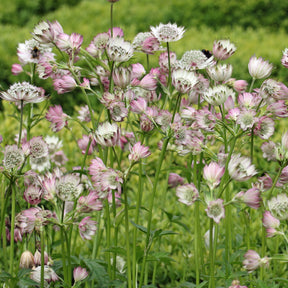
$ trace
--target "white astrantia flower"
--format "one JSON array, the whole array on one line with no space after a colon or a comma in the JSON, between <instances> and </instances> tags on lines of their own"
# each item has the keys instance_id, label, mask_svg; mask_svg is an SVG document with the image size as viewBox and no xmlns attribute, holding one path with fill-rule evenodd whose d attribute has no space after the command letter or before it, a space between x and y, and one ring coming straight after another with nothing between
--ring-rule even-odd
<instances>
[{"instance_id":1,"label":"white astrantia flower","mask_svg":"<svg viewBox=\"0 0 288 288\"><path fill-rule=\"evenodd\" d=\"M180 40L182 38L185 31L184 27L178 27L177 24L170 24L172 23L164 24L160 23L157 27L153 27L151 26L150 28L154 36L161 42L172 42Z\"/></svg>"},{"instance_id":2,"label":"white astrantia flower","mask_svg":"<svg viewBox=\"0 0 288 288\"><path fill-rule=\"evenodd\" d=\"M191 50L185 52L182 57L178 63L179 67L181 67L181 68L189 71L199 69L204 69L211 66L215 64L214 58L213 56L209 57L208 57L200 50Z\"/></svg>"},{"instance_id":3,"label":"white astrantia flower","mask_svg":"<svg viewBox=\"0 0 288 288\"><path fill-rule=\"evenodd\" d=\"M212 79L215 81L222 82L226 81L231 78L233 69L231 64L221 64L223 65L217 64L219 65L212 66L207 68L207 71L211 79Z\"/></svg>"},{"instance_id":4,"label":"white astrantia flower","mask_svg":"<svg viewBox=\"0 0 288 288\"><path fill-rule=\"evenodd\" d=\"M23 164L24 160L24 151L23 153L22 149L18 148L17 145L7 145L5 148L4 154L3 165L5 169L12 169L18 167L19 167Z\"/></svg>"},{"instance_id":5,"label":"white astrantia flower","mask_svg":"<svg viewBox=\"0 0 288 288\"><path fill-rule=\"evenodd\" d=\"M33 137L29 142L30 157L35 158L39 158L43 157L48 156L48 146L41 136L36 136L38 137Z\"/></svg>"},{"instance_id":6,"label":"white astrantia flower","mask_svg":"<svg viewBox=\"0 0 288 288\"><path fill-rule=\"evenodd\" d=\"M189 92L196 85L198 81L198 77L196 76L194 72L189 72L185 70L179 69L175 70L174 70L172 74L172 83L176 90L184 94Z\"/></svg>"},{"instance_id":7,"label":"white astrantia flower","mask_svg":"<svg viewBox=\"0 0 288 288\"><path fill-rule=\"evenodd\" d=\"M139 33L135 36L133 40L132 45L134 49L141 48L142 45L145 40L146 39L153 36L152 32L141 32Z\"/></svg>"},{"instance_id":8,"label":"white astrantia flower","mask_svg":"<svg viewBox=\"0 0 288 288\"><path fill-rule=\"evenodd\" d=\"M17 54L20 62L23 64L34 63L38 63L39 59L39 57L45 53L46 52L52 52L52 48L48 46L40 43L34 39L29 39L31 40L26 40L25 43L19 43L17 50Z\"/></svg>"},{"instance_id":9,"label":"white astrantia flower","mask_svg":"<svg viewBox=\"0 0 288 288\"><path fill-rule=\"evenodd\" d=\"M96 142L100 144L102 146L110 147L113 146L118 145L119 141L120 134L120 130L117 124L116 123L110 124L108 121L100 124L95 132L95 138Z\"/></svg>"},{"instance_id":10,"label":"white astrantia flower","mask_svg":"<svg viewBox=\"0 0 288 288\"><path fill-rule=\"evenodd\" d=\"M213 56L219 60L225 60L234 54L237 48L236 47L233 43L231 43L229 39L226 39L222 40L214 41L213 48Z\"/></svg>"},{"instance_id":11,"label":"white astrantia flower","mask_svg":"<svg viewBox=\"0 0 288 288\"><path fill-rule=\"evenodd\" d=\"M273 65L267 61L260 57L258 59L256 56L252 56L249 61L248 66L249 74L255 79L261 79L269 77L272 71L273 67Z\"/></svg>"},{"instance_id":12,"label":"white astrantia flower","mask_svg":"<svg viewBox=\"0 0 288 288\"><path fill-rule=\"evenodd\" d=\"M7 91L8 92L2 92L0 93L0 97L4 100L11 102L15 102L16 105L19 106L21 100L22 100L24 104L29 103L38 103L44 101L46 98L44 89L32 85L27 82L18 83L14 83Z\"/></svg>"},{"instance_id":13,"label":"white astrantia flower","mask_svg":"<svg viewBox=\"0 0 288 288\"><path fill-rule=\"evenodd\" d=\"M131 43L127 41L123 41L125 40L122 38L117 38L119 37L115 38L110 38L108 42L107 43L106 50L107 48L107 54L110 60L118 62L125 62L127 61L133 56L134 50Z\"/></svg>"},{"instance_id":14,"label":"white astrantia flower","mask_svg":"<svg viewBox=\"0 0 288 288\"><path fill-rule=\"evenodd\" d=\"M204 94L203 97L208 103L214 106L219 106L225 103L228 97L231 96L233 99L235 96L235 92L231 89L224 85L219 85L208 89Z\"/></svg>"},{"instance_id":15,"label":"white astrantia flower","mask_svg":"<svg viewBox=\"0 0 288 288\"><path fill-rule=\"evenodd\" d=\"M225 211L223 203L224 202L223 199L216 199L218 200L210 201L209 202L207 207L205 210L207 214L208 217L212 219L218 224L219 224L221 219L225 217Z\"/></svg>"},{"instance_id":16,"label":"white astrantia flower","mask_svg":"<svg viewBox=\"0 0 288 288\"><path fill-rule=\"evenodd\" d=\"M60 178L56 185L56 192L58 197L63 201L72 201L78 198L82 192L83 188L82 184L80 184L80 179L77 175L67 174Z\"/></svg>"},{"instance_id":17,"label":"white astrantia flower","mask_svg":"<svg viewBox=\"0 0 288 288\"><path fill-rule=\"evenodd\" d=\"M275 197L274 197L267 201L267 203L268 207L272 214L274 216L280 220L284 220L288 219L288 198L286 194L280 194Z\"/></svg>"},{"instance_id":18,"label":"white astrantia flower","mask_svg":"<svg viewBox=\"0 0 288 288\"><path fill-rule=\"evenodd\" d=\"M48 154L47 156L45 156L37 158L30 157L30 162L31 168L32 170L36 170L40 172L42 172L49 169L51 166L50 159Z\"/></svg>"},{"instance_id":19,"label":"white astrantia flower","mask_svg":"<svg viewBox=\"0 0 288 288\"><path fill-rule=\"evenodd\" d=\"M199 197L199 193L197 189L193 183L189 183L191 184L185 184L177 187L176 190L176 196L178 197L178 201L188 206L192 205L198 198Z\"/></svg>"}]
</instances>

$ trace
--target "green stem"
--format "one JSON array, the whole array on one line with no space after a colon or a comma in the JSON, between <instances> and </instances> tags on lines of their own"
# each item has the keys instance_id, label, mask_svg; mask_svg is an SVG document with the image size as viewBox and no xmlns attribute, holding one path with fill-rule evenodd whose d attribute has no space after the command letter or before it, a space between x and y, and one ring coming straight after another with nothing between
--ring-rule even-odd
<instances>
[{"instance_id":1,"label":"green stem","mask_svg":"<svg viewBox=\"0 0 288 288\"><path fill-rule=\"evenodd\" d=\"M71 258L71 252L70 254L71 246L71 241L69 241L68 235L66 230L64 230L65 239L66 245L67 256L68 260L67 277L69 287L71 286L72 276ZM70 229L71 231L73 230L71 229Z\"/></svg>"},{"instance_id":2,"label":"green stem","mask_svg":"<svg viewBox=\"0 0 288 288\"><path fill-rule=\"evenodd\" d=\"M106 233L107 243L106 245L108 250L111 248L111 224L109 204L108 200L106 198L105 203L106 221ZM107 252L108 268L108 273L111 278L111 266L110 253L109 251Z\"/></svg>"},{"instance_id":3,"label":"green stem","mask_svg":"<svg viewBox=\"0 0 288 288\"><path fill-rule=\"evenodd\" d=\"M199 205L199 201L196 201L195 204L194 214L195 220L196 226L195 224L194 243L195 262L195 266L196 272L195 270L196 276L196 285L199 285L200 283L199 255L199 252L201 248L201 241L199 244L199 239L198 235L200 234L200 224ZM197 183L197 176L198 172L197 161L197 157L198 156L194 155L194 167L193 165L194 171L193 173L194 183Z\"/></svg>"},{"instance_id":4,"label":"green stem","mask_svg":"<svg viewBox=\"0 0 288 288\"><path fill-rule=\"evenodd\" d=\"M21 115L20 113L20 126L19 131L18 146L17 144L18 148L19 148L21 144L22 131L23 121L23 106L24 108L23 100L21 100L21 104L20 111Z\"/></svg>"},{"instance_id":5,"label":"green stem","mask_svg":"<svg viewBox=\"0 0 288 288\"><path fill-rule=\"evenodd\" d=\"M135 223L138 224L142 199L143 191L142 166L142 160L140 160L139 163L139 168L138 173L139 177L138 184L138 191L136 203L136 208ZM136 287L137 275L136 276L137 270L137 252L136 254L137 248L137 237L138 231L137 227L134 227L133 240L133 249L132 268L132 278L133 286Z\"/></svg>"},{"instance_id":6,"label":"green stem","mask_svg":"<svg viewBox=\"0 0 288 288\"><path fill-rule=\"evenodd\" d=\"M113 4L115 3L111 3L110 10L110 24L111 34L111 38L113 38Z\"/></svg>"},{"instance_id":7,"label":"green stem","mask_svg":"<svg viewBox=\"0 0 288 288\"><path fill-rule=\"evenodd\" d=\"M168 143L170 139L168 136L164 141L163 144L160 156L158 162L155 175L153 188L152 190L152 194L150 200L148 212L148 222L146 238L146 244L143 259L141 270L139 287L142 287L144 275L145 268L147 260L148 255L151 245L149 244L151 239L150 239L152 216L153 209L155 196L156 196L157 186L158 185L161 168L165 155Z\"/></svg>"},{"instance_id":8,"label":"green stem","mask_svg":"<svg viewBox=\"0 0 288 288\"><path fill-rule=\"evenodd\" d=\"M13 275L14 261L14 240L15 222L16 203L16 189L14 179L11 179L12 196L11 197L11 230L10 249L10 274Z\"/></svg>"},{"instance_id":9,"label":"green stem","mask_svg":"<svg viewBox=\"0 0 288 288\"><path fill-rule=\"evenodd\" d=\"M45 243L44 233L44 229L42 225L40 232L41 255L41 278L40 282L41 284L41 288L44 288L44 259Z\"/></svg>"},{"instance_id":10,"label":"green stem","mask_svg":"<svg viewBox=\"0 0 288 288\"><path fill-rule=\"evenodd\" d=\"M171 68L170 53L169 42L166 43L167 48L168 60L168 87L170 93L171 79Z\"/></svg>"},{"instance_id":11,"label":"green stem","mask_svg":"<svg viewBox=\"0 0 288 288\"><path fill-rule=\"evenodd\" d=\"M128 198L126 186L126 179L123 184L123 190L125 206L124 208L125 210L125 225L126 251L127 257L126 261L127 265L127 272L128 288L132 288L131 277L131 269L130 252L129 233L129 217L128 212L129 208L128 203Z\"/></svg>"},{"instance_id":12,"label":"green stem","mask_svg":"<svg viewBox=\"0 0 288 288\"><path fill-rule=\"evenodd\" d=\"M209 238L209 257L210 261L209 278L209 288L215 288L214 267L214 244L213 237L214 239L213 230L214 220L210 218Z\"/></svg>"},{"instance_id":13,"label":"green stem","mask_svg":"<svg viewBox=\"0 0 288 288\"><path fill-rule=\"evenodd\" d=\"M284 161L281 165L279 170L277 174L274 179L272 186L270 189L269 193L268 193L267 197L268 201L272 196L274 189L280 176L282 172L282 171L287 164L287 161Z\"/></svg>"}]
</instances>

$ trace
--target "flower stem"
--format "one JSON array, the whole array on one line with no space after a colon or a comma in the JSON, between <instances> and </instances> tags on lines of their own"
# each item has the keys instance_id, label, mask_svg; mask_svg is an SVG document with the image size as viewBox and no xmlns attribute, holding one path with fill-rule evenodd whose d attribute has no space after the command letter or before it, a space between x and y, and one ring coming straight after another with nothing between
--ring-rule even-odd
<instances>
[{"instance_id":1,"label":"flower stem","mask_svg":"<svg viewBox=\"0 0 288 288\"><path fill-rule=\"evenodd\" d=\"M12 190L11 205L11 231L10 250L10 274L13 275L14 261L14 239L15 219L16 201L16 189L14 179L11 179L12 183L11 186Z\"/></svg>"},{"instance_id":2,"label":"flower stem","mask_svg":"<svg viewBox=\"0 0 288 288\"><path fill-rule=\"evenodd\" d=\"M111 38L113 38L113 4L115 3L111 3L110 10L110 22L111 34Z\"/></svg>"},{"instance_id":3,"label":"flower stem","mask_svg":"<svg viewBox=\"0 0 288 288\"><path fill-rule=\"evenodd\" d=\"M41 284L41 288L44 288L44 258L45 242L44 233L44 229L45 228L41 227L40 234L41 250L41 278L40 282Z\"/></svg>"},{"instance_id":4,"label":"flower stem","mask_svg":"<svg viewBox=\"0 0 288 288\"><path fill-rule=\"evenodd\" d=\"M214 220L212 219L210 219L209 237L209 249L210 267L209 272L210 276L209 281L209 288L215 288L214 268L214 249L213 232Z\"/></svg>"},{"instance_id":5,"label":"flower stem","mask_svg":"<svg viewBox=\"0 0 288 288\"><path fill-rule=\"evenodd\" d=\"M144 273L146 265L148 255L151 245L149 244L151 239L150 237L151 229L152 216L154 201L156 195L157 187L159 180L160 173L162 164L164 159L168 143L170 139L168 136L164 141L163 144L160 156L158 162L155 175L153 188L152 190L152 194L150 200L148 212L148 222L146 238L146 245L143 258L142 267L141 266L140 282L139 287L142 287L144 277Z\"/></svg>"},{"instance_id":6,"label":"flower stem","mask_svg":"<svg viewBox=\"0 0 288 288\"><path fill-rule=\"evenodd\" d=\"M23 111L24 105L23 100L21 100L20 115L20 125L19 130L18 145L17 144L18 148L20 147L22 134L23 118Z\"/></svg>"}]
</instances>

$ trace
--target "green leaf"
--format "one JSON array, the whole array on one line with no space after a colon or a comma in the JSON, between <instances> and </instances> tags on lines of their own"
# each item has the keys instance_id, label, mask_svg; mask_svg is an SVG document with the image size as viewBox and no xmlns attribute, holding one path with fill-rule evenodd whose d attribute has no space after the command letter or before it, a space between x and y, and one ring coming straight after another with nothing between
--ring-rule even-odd
<instances>
[{"instance_id":1,"label":"green leaf","mask_svg":"<svg viewBox=\"0 0 288 288\"><path fill-rule=\"evenodd\" d=\"M146 229L144 226L139 225L132 221L130 221L132 225L136 227L136 228L142 232L144 232L146 235L147 231L147 227Z\"/></svg>"}]
</instances>

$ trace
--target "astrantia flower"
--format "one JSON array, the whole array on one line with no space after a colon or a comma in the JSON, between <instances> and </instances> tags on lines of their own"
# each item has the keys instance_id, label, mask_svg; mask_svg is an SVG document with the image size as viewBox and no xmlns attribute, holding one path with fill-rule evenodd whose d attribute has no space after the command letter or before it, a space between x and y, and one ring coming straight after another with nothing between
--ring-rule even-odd
<instances>
[{"instance_id":1,"label":"astrantia flower","mask_svg":"<svg viewBox=\"0 0 288 288\"><path fill-rule=\"evenodd\" d=\"M242 181L246 181L256 174L257 174L256 170L253 164L251 164L251 159L247 157L243 156L239 154L233 154L228 165L229 176L230 175L232 179L242 182Z\"/></svg>"},{"instance_id":2,"label":"astrantia flower","mask_svg":"<svg viewBox=\"0 0 288 288\"><path fill-rule=\"evenodd\" d=\"M48 286L48 284L53 281L54 282L58 280L59 279L55 271L49 266L45 265L44 268L44 283L46 283L47 288ZM41 283L41 266L37 266L36 268L34 267L30 273L30 278L36 282L39 283Z\"/></svg>"},{"instance_id":3,"label":"astrantia flower","mask_svg":"<svg viewBox=\"0 0 288 288\"><path fill-rule=\"evenodd\" d=\"M62 107L60 105L56 105L53 107L51 106L48 110L45 117L50 123L51 121L51 126L50 126L53 132L57 132L61 130L64 126L67 126L67 122L68 116L67 114L63 113Z\"/></svg>"},{"instance_id":4,"label":"astrantia flower","mask_svg":"<svg viewBox=\"0 0 288 288\"><path fill-rule=\"evenodd\" d=\"M65 75L61 78L54 79L53 84L54 88L57 92L59 94L63 94L74 90L77 86L77 84L73 77L72 77L69 75Z\"/></svg>"},{"instance_id":5,"label":"astrantia flower","mask_svg":"<svg viewBox=\"0 0 288 288\"><path fill-rule=\"evenodd\" d=\"M208 217L212 219L218 224L219 224L221 219L225 217L225 211L223 203L223 199L216 199L218 200L210 201L209 202L207 207L205 210L207 214Z\"/></svg>"},{"instance_id":6,"label":"astrantia flower","mask_svg":"<svg viewBox=\"0 0 288 288\"><path fill-rule=\"evenodd\" d=\"M119 144L120 130L116 123L110 124L109 122L105 122L100 124L95 132L95 139L97 143L104 147L108 147L115 146Z\"/></svg>"},{"instance_id":7,"label":"astrantia flower","mask_svg":"<svg viewBox=\"0 0 288 288\"><path fill-rule=\"evenodd\" d=\"M83 135L83 137L77 141L78 145L81 150L82 154L85 154L88 146L89 140L90 142L90 137L86 135ZM93 152L95 145L96 147L96 143L95 139L92 139L91 143L90 144L89 149L87 153L87 155L91 155Z\"/></svg>"},{"instance_id":8,"label":"astrantia flower","mask_svg":"<svg viewBox=\"0 0 288 288\"><path fill-rule=\"evenodd\" d=\"M32 253L28 250L25 251L21 254L19 267L22 269L24 268L25 269L31 269L34 265L34 257Z\"/></svg>"},{"instance_id":9,"label":"astrantia flower","mask_svg":"<svg viewBox=\"0 0 288 288\"><path fill-rule=\"evenodd\" d=\"M160 46L160 42L159 41L156 37L155 38L151 32L139 32L135 37L132 43L132 44L134 48L135 49L139 50L147 54L154 54L154 52L159 50Z\"/></svg>"},{"instance_id":10,"label":"astrantia flower","mask_svg":"<svg viewBox=\"0 0 288 288\"><path fill-rule=\"evenodd\" d=\"M80 115L76 117L82 122L89 122L91 121L91 117L88 105L84 105L86 106L82 106L78 112L79 114ZM93 109L92 112L94 112Z\"/></svg>"},{"instance_id":11,"label":"astrantia flower","mask_svg":"<svg viewBox=\"0 0 288 288\"><path fill-rule=\"evenodd\" d=\"M273 216L272 215L270 211L266 211L263 213L263 217L262 221L263 225L266 229L267 237L271 238L272 237L276 235L278 231L275 229L279 228L280 224L280 223L279 219L278 219Z\"/></svg>"},{"instance_id":12,"label":"astrantia flower","mask_svg":"<svg viewBox=\"0 0 288 288\"><path fill-rule=\"evenodd\" d=\"M233 286L229 286L229 288L249 288L246 286L242 286L240 285L240 281L236 280L233 280L231 284Z\"/></svg>"},{"instance_id":13,"label":"astrantia flower","mask_svg":"<svg viewBox=\"0 0 288 288\"><path fill-rule=\"evenodd\" d=\"M13 75L18 75L24 71L21 65L19 64L12 64L12 66L11 71Z\"/></svg>"},{"instance_id":14,"label":"astrantia flower","mask_svg":"<svg viewBox=\"0 0 288 288\"><path fill-rule=\"evenodd\" d=\"M263 158L267 158L268 161L275 161L276 159L276 154L277 150L276 145L273 141L269 141L262 144L261 149L263 153Z\"/></svg>"},{"instance_id":15,"label":"astrantia flower","mask_svg":"<svg viewBox=\"0 0 288 288\"><path fill-rule=\"evenodd\" d=\"M260 191L258 188L254 187L246 191L247 192L242 191L235 195L235 199L238 199L242 201L248 206L254 209L258 209L260 207L261 199L260 195Z\"/></svg>"},{"instance_id":16,"label":"astrantia flower","mask_svg":"<svg viewBox=\"0 0 288 288\"><path fill-rule=\"evenodd\" d=\"M259 136L260 138L265 140L270 138L274 133L275 128L274 127L274 122L272 119L265 116L262 116L256 124L253 131L255 135Z\"/></svg>"},{"instance_id":17,"label":"astrantia flower","mask_svg":"<svg viewBox=\"0 0 288 288\"><path fill-rule=\"evenodd\" d=\"M150 150L149 152L149 147L142 145L141 146L141 142L137 142L131 149L129 154L128 157L129 160L132 161L136 162L151 155Z\"/></svg>"},{"instance_id":18,"label":"astrantia flower","mask_svg":"<svg viewBox=\"0 0 288 288\"><path fill-rule=\"evenodd\" d=\"M213 48L213 56L219 60L225 60L235 53L236 49L236 46L227 39L223 40L214 41Z\"/></svg>"},{"instance_id":19,"label":"astrantia flower","mask_svg":"<svg viewBox=\"0 0 288 288\"><path fill-rule=\"evenodd\" d=\"M77 175L68 174L63 176L58 180L58 181L56 185L56 192L58 197L63 201L72 201L79 197L83 189L82 184L80 184L80 179Z\"/></svg>"},{"instance_id":20,"label":"astrantia flower","mask_svg":"<svg viewBox=\"0 0 288 288\"><path fill-rule=\"evenodd\" d=\"M7 91L8 92L2 92L0 93L0 97L4 100L11 102L16 102L14 103L18 106L20 105L20 101L23 101L24 104L29 103L38 103L43 101L46 99L45 94L45 92L43 88L37 87L32 85L27 82L18 83L14 83Z\"/></svg>"},{"instance_id":21,"label":"astrantia flower","mask_svg":"<svg viewBox=\"0 0 288 288\"><path fill-rule=\"evenodd\" d=\"M236 123L240 125L241 129L245 131L249 129L251 129L258 119L254 116L256 115L256 111L252 110L244 109L242 109L239 114L237 118Z\"/></svg>"},{"instance_id":22,"label":"astrantia flower","mask_svg":"<svg viewBox=\"0 0 288 288\"><path fill-rule=\"evenodd\" d=\"M271 97L277 100L287 100L288 98L288 88L282 83L272 79L266 79L262 84L259 92L260 96L264 99L270 98Z\"/></svg>"},{"instance_id":23,"label":"astrantia flower","mask_svg":"<svg viewBox=\"0 0 288 288\"><path fill-rule=\"evenodd\" d=\"M219 85L208 89L204 94L203 97L208 103L214 106L219 106L225 103L225 102L229 96L233 97L235 96L235 92L231 89L224 85Z\"/></svg>"},{"instance_id":24,"label":"astrantia flower","mask_svg":"<svg viewBox=\"0 0 288 288\"><path fill-rule=\"evenodd\" d=\"M260 57L258 59L256 56L252 56L250 59L248 66L249 74L255 79L261 79L269 77L272 71L273 67L273 65L267 61Z\"/></svg>"},{"instance_id":25,"label":"astrantia flower","mask_svg":"<svg viewBox=\"0 0 288 288\"><path fill-rule=\"evenodd\" d=\"M91 216L90 218L89 216L82 219L78 226L81 238L84 240L91 240L93 235L96 233L97 227L97 222L93 220L91 220Z\"/></svg>"},{"instance_id":26,"label":"astrantia flower","mask_svg":"<svg viewBox=\"0 0 288 288\"><path fill-rule=\"evenodd\" d=\"M170 173L169 176L168 181L168 185L170 188L174 188L178 186L178 185L182 185L184 182L184 178L183 178L179 175L175 173Z\"/></svg>"},{"instance_id":27,"label":"astrantia flower","mask_svg":"<svg viewBox=\"0 0 288 288\"><path fill-rule=\"evenodd\" d=\"M214 60L213 56L209 57L208 57L200 50L192 50L190 51L186 51L183 55L181 59L178 64L181 68L189 71L192 70L200 69L204 69L212 65L214 65Z\"/></svg>"},{"instance_id":28,"label":"astrantia flower","mask_svg":"<svg viewBox=\"0 0 288 288\"><path fill-rule=\"evenodd\" d=\"M284 220L288 219L288 198L286 194L280 194L275 197L274 197L267 201L267 204L273 216L274 216L280 220Z\"/></svg>"},{"instance_id":29,"label":"astrantia flower","mask_svg":"<svg viewBox=\"0 0 288 288\"><path fill-rule=\"evenodd\" d=\"M281 61L282 65L286 68L288 68L288 48L285 48L283 52L283 55Z\"/></svg>"},{"instance_id":30,"label":"astrantia flower","mask_svg":"<svg viewBox=\"0 0 288 288\"><path fill-rule=\"evenodd\" d=\"M269 264L269 259L270 258L266 257L261 258L257 252L253 250L248 250L245 254L244 256L243 267L250 273L254 271L259 267L262 266L266 266L266 268Z\"/></svg>"},{"instance_id":31,"label":"astrantia flower","mask_svg":"<svg viewBox=\"0 0 288 288\"><path fill-rule=\"evenodd\" d=\"M75 33L73 33L70 35L68 35L64 33L60 33L57 38L56 45L61 51L65 51L67 54L72 55L72 53L77 54L80 50L83 40L83 36L79 34Z\"/></svg>"},{"instance_id":32,"label":"astrantia flower","mask_svg":"<svg viewBox=\"0 0 288 288\"><path fill-rule=\"evenodd\" d=\"M43 191L42 190L39 186L34 185L30 185L25 189L24 193L24 197L25 201L32 205L36 205L40 203L42 198Z\"/></svg>"},{"instance_id":33,"label":"astrantia flower","mask_svg":"<svg viewBox=\"0 0 288 288\"><path fill-rule=\"evenodd\" d=\"M160 23L159 26L155 27L153 27L151 26L150 28L154 36L161 42L172 42L180 40L182 38L185 31L184 27L178 27L177 24L170 24L172 23L164 24Z\"/></svg>"},{"instance_id":34,"label":"astrantia flower","mask_svg":"<svg viewBox=\"0 0 288 288\"><path fill-rule=\"evenodd\" d=\"M188 91L192 90L198 81L198 77L192 72L184 71L186 70L176 69L178 70L174 70L172 74L172 83L176 90L179 92L184 94L190 92Z\"/></svg>"},{"instance_id":35,"label":"astrantia flower","mask_svg":"<svg viewBox=\"0 0 288 288\"><path fill-rule=\"evenodd\" d=\"M102 202L99 198L99 194L94 191L92 191L86 196L80 196L77 203L77 210L81 212L85 213L93 211L98 211L102 210L103 206Z\"/></svg>"},{"instance_id":36,"label":"astrantia flower","mask_svg":"<svg viewBox=\"0 0 288 288\"><path fill-rule=\"evenodd\" d=\"M89 274L87 270L86 269L79 266L79 267L74 268L73 273L73 277L75 282L78 282L83 280L88 277Z\"/></svg>"},{"instance_id":37,"label":"astrantia flower","mask_svg":"<svg viewBox=\"0 0 288 288\"><path fill-rule=\"evenodd\" d=\"M106 47L107 43L109 39L110 38L108 33L104 32L105 33L100 33L94 37L90 44L89 45L86 49L88 53L92 55L94 57L100 57L104 51Z\"/></svg>"},{"instance_id":38,"label":"astrantia flower","mask_svg":"<svg viewBox=\"0 0 288 288\"><path fill-rule=\"evenodd\" d=\"M191 184L185 184L177 187L176 190L176 196L179 198L178 201L188 206L192 205L197 199L199 197L199 193L197 189L193 183L189 183Z\"/></svg>"},{"instance_id":39,"label":"astrantia flower","mask_svg":"<svg viewBox=\"0 0 288 288\"><path fill-rule=\"evenodd\" d=\"M48 155L48 146L41 136L36 136L38 137L33 137L29 142L30 157L35 158L39 158L44 157Z\"/></svg>"},{"instance_id":40,"label":"astrantia flower","mask_svg":"<svg viewBox=\"0 0 288 288\"><path fill-rule=\"evenodd\" d=\"M131 80L132 67L127 67L129 68L123 67L119 67L115 69L114 69L112 74L113 80L115 85L118 86L123 89L127 87L130 84Z\"/></svg>"},{"instance_id":41,"label":"astrantia flower","mask_svg":"<svg viewBox=\"0 0 288 288\"><path fill-rule=\"evenodd\" d=\"M117 62L125 62L129 60L133 55L134 50L130 42L124 41L124 39L122 38L110 38L106 45L107 54L110 60Z\"/></svg>"},{"instance_id":42,"label":"astrantia flower","mask_svg":"<svg viewBox=\"0 0 288 288\"><path fill-rule=\"evenodd\" d=\"M37 158L30 157L30 165L32 170L39 170L37 171L42 172L50 168L51 167L50 158L49 160L49 155Z\"/></svg>"},{"instance_id":43,"label":"astrantia flower","mask_svg":"<svg viewBox=\"0 0 288 288\"><path fill-rule=\"evenodd\" d=\"M8 170L21 167L24 161L24 153L22 149L17 147L17 145L6 145L5 147L3 163L4 168Z\"/></svg>"},{"instance_id":44,"label":"astrantia flower","mask_svg":"<svg viewBox=\"0 0 288 288\"><path fill-rule=\"evenodd\" d=\"M42 21L36 25L33 32L32 31L33 38L37 41L42 44L52 44L56 42L57 36L61 33L63 33L63 29L59 22L57 21L49 22L51 21Z\"/></svg>"},{"instance_id":45,"label":"astrantia flower","mask_svg":"<svg viewBox=\"0 0 288 288\"><path fill-rule=\"evenodd\" d=\"M223 65L217 64L219 65L212 66L207 68L208 75L209 75L212 80L220 82L226 81L231 78L232 72L232 65L230 64L221 64Z\"/></svg>"},{"instance_id":46,"label":"astrantia flower","mask_svg":"<svg viewBox=\"0 0 288 288\"><path fill-rule=\"evenodd\" d=\"M225 170L225 168L220 166L219 164L215 162L211 162L209 165L205 165L204 169L203 170L203 177L206 181L209 188L213 190L216 187L220 184L221 179L224 174Z\"/></svg>"},{"instance_id":47,"label":"astrantia flower","mask_svg":"<svg viewBox=\"0 0 288 288\"><path fill-rule=\"evenodd\" d=\"M29 40L25 41L25 43L19 43L17 50L17 54L20 62L25 65L25 64L32 63L38 63L40 57L46 52L51 52L52 50L49 46L41 44L37 41L34 39Z\"/></svg>"}]
</instances>

